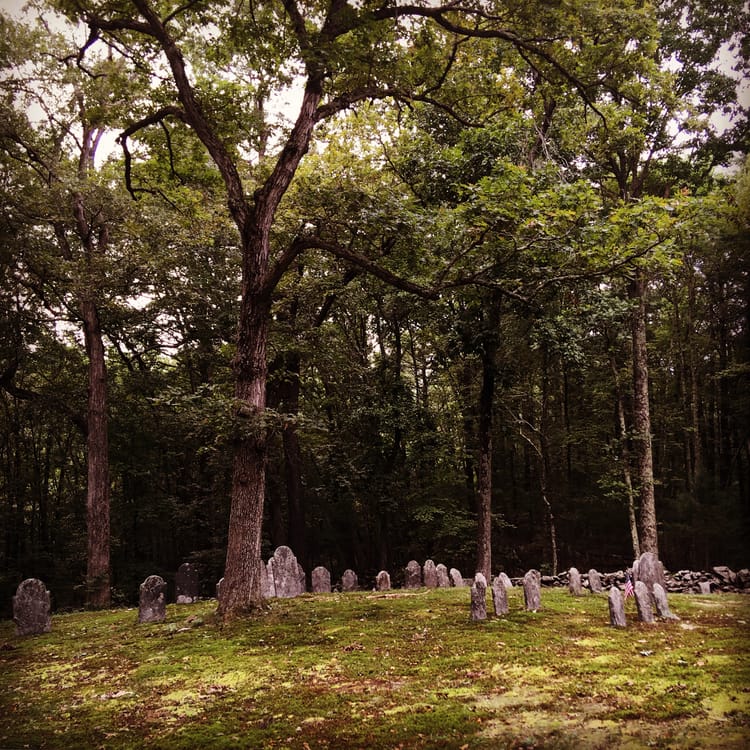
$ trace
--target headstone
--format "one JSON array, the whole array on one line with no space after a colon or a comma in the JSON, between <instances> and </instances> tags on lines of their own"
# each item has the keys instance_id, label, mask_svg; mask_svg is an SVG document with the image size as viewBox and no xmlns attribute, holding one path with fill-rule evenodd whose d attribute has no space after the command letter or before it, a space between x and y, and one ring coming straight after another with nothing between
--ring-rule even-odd
<instances>
[{"instance_id":1,"label":"headstone","mask_svg":"<svg viewBox=\"0 0 750 750\"><path fill-rule=\"evenodd\" d=\"M356 573L352 569L348 569L344 571L342 578L342 590L346 592L356 591L358 588L358 578Z\"/></svg>"},{"instance_id":2,"label":"headstone","mask_svg":"<svg viewBox=\"0 0 750 750\"><path fill-rule=\"evenodd\" d=\"M653 599L656 610L657 616L666 619L680 620L678 616L671 612L668 603L666 590L658 583L654 583L653 588Z\"/></svg>"},{"instance_id":3,"label":"headstone","mask_svg":"<svg viewBox=\"0 0 750 750\"><path fill-rule=\"evenodd\" d=\"M272 567L275 592L275 596L279 598L292 598L303 594L305 590L304 583L304 573L301 568L292 550L287 546L282 545L274 551Z\"/></svg>"},{"instance_id":4,"label":"headstone","mask_svg":"<svg viewBox=\"0 0 750 750\"><path fill-rule=\"evenodd\" d=\"M513 589L513 584L510 578L505 572L501 572L498 577L499 577L506 589L506 591Z\"/></svg>"},{"instance_id":5,"label":"headstone","mask_svg":"<svg viewBox=\"0 0 750 750\"><path fill-rule=\"evenodd\" d=\"M507 614L509 610L508 606L507 591L503 581L499 575L494 580L492 586L492 593L494 609L496 615L502 615Z\"/></svg>"},{"instance_id":6,"label":"headstone","mask_svg":"<svg viewBox=\"0 0 750 750\"><path fill-rule=\"evenodd\" d=\"M376 590L381 591L391 590L391 582L390 575L387 571L383 570L378 573L376 580Z\"/></svg>"},{"instance_id":7,"label":"headstone","mask_svg":"<svg viewBox=\"0 0 750 750\"><path fill-rule=\"evenodd\" d=\"M698 583L699 589L699 594L711 594L711 586L710 582L706 581L701 581Z\"/></svg>"},{"instance_id":8,"label":"headstone","mask_svg":"<svg viewBox=\"0 0 750 750\"><path fill-rule=\"evenodd\" d=\"M261 568L261 581L262 593L265 598L276 598L276 591L274 569L275 565L273 557L272 559L271 557L265 565L262 561L260 562Z\"/></svg>"},{"instance_id":9,"label":"headstone","mask_svg":"<svg viewBox=\"0 0 750 750\"><path fill-rule=\"evenodd\" d=\"M471 620L476 621L484 620L487 618L486 605L486 594L487 584L485 576L479 571L475 576L474 581L471 587Z\"/></svg>"},{"instance_id":10,"label":"headstone","mask_svg":"<svg viewBox=\"0 0 750 750\"><path fill-rule=\"evenodd\" d=\"M633 577L634 581L642 581L646 586L649 594L652 594L654 583L658 583L665 589L666 585L663 566L654 553L650 552L645 552L633 563Z\"/></svg>"},{"instance_id":11,"label":"headstone","mask_svg":"<svg viewBox=\"0 0 750 750\"><path fill-rule=\"evenodd\" d=\"M50 594L42 580L30 578L21 582L12 601L13 615L13 620L16 626L16 634L20 636L41 634L51 631L51 599Z\"/></svg>"},{"instance_id":12,"label":"headstone","mask_svg":"<svg viewBox=\"0 0 750 750\"><path fill-rule=\"evenodd\" d=\"M596 570L592 568L588 573L589 587L592 593L603 593L603 586L600 574Z\"/></svg>"},{"instance_id":13,"label":"headstone","mask_svg":"<svg viewBox=\"0 0 750 750\"><path fill-rule=\"evenodd\" d=\"M455 568L451 568L449 572L449 576L452 584L455 587L464 587L464 581L461 573Z\"/></svg>"},{"instance_id":14,"label":"headstone","mask_svg":"<svg viewBox=\"0 0 750 750\"><path fill-rule=\"evenodd\" d=\"M569 591L572 595L579 596L583 594L581 575L577 568L571 567L569 570L569 580L568 585Z\"/></svg>"},{"instance_id":15,"label":"headstone","mask_svg":"<svg viewBox=\"0 0 750 750\"><path fill-rule=\"evenodd\" d=\"M138 623L156 623L163 622L166 618L166 592L167 586L163 578L157 575L150 575L140 586Z\"/></svg>"},{"instance_id":16,"label":"headstone","mask_svg":"<svg viewBox=\"0 0 750 750\"><path fill-rule=\"evenodd\" d=\"M538 611L541 607L541 595L540 591L541 575L539 571L532 569L527 572L523 578L523 583L525 606L526 610L534 612Z\"/></svg>"},{"instance_id":17,"label":"headstone","mask_svg":"<svg viewBox=\"0 0 750 750\"><path fill-rule=\"evenodd\" d=\"M447 588L451 587L451 581L449 577L447 567L441 563L436 566L436 570L438 585L438 587L443 588Z\"/></svg>"},{"instance_id":18,"label":"headstone","mask_svg":"<svg viewBox=\"0 0 750 750\"><path fill-rule=\"evenodd\" d=\"M224 577L223 577L217 582L216 587L216 599L220 601L221 595L221 588L224 581Z\"/></svg>"},{"instance_id":19,"label":"headstone","mask_svg":"<svg viewBox=\"0 0 750 750\"><path fill-rule=\"evenodd\" d=\"M191 604L199 599L201 591L200 571L198 565L191 563L182 563L178 569L175 578L175 588L176 602L179 604Z\"/></svg>"},{"instance_id":20,"label":"headstone","mask_svg":"<svg viewBox=\"0 0 750 750\"><path fill-rule=\"evenodd\" d=\"M327 568L323 566L318 566L312 570L311 577L312 593L331 593L331 575Z\"/></svg>"},{"instance_id":21,"label":"headstone","mask_svg":"<svg viewBox=\"0 0 750 750\"><path fill-rule=\"evenodd\" d=\"M610 619L610 624L615 627L626 627L626 620L624 608L624 601L620 589L614 584L610 590L608 599Z\"/></svg>"},{"instance_id":22,"label":"headstone","mask_svg":"<svg viewBox=\"0 0 750 750\"><path fill-rule=\"evenodd\" d=\"M652 598L647 586L642 580L635 581L634 592L636 605L639 621L646 623L654 623L654 618L651 602Z\"/></svg>"},{"instance_id":23,"label":"headstone","mask_svg":"<svg viewBox=\"0 0 750 750\"><path fill-rule=\"evenodd\" d=\"M423 568L423 586L430 588L438 588L438 581L436 567L434 561L430 559L425 561Z\"/></svg>"},{"instance_id":24,"label":"headstone","mask_svg":"<svg viewBox=\"0 0 750 750\"><path fill-rule=\"evenodd\" d=\"M422 573L421 566L415 560L411 560L406 566L405 575L405 583L404 587L407 589L421 588L422 584Z\"/></svg>"}]
</instances>

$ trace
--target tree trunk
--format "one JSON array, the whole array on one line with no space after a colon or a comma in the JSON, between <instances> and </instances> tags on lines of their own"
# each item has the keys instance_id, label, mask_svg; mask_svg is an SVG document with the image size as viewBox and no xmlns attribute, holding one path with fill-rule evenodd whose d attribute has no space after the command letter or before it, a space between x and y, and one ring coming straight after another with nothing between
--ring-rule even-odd
<instances>
[{"instance_id":1,"label":"tree trunk","mask_svg":"<svg viewBox=\"0 0 750 750\"><path fill-rule=\"evenodd\" d=\"M261 571L261 538L263 518L267 448L267 434L264 422L267 373L266 353L270 306L268 300L246 291L242 296L237 352L234 362L237 433L235 437L231 504L225 570L219 605L219 615L234 616L254 611L262 606Z\"/></svg>"},{"instance_id":2,"label":"tree trunk","mask_svg":"<svg viewBox=\"0 0 750 750\"><path fill-rule=\"evenodd\" d=\"M627 426L624 399L620 383L620 379L614 354L610 354L610 364L614 379L616 406L620 444L620 459L622 464L623 478L626 494L628 517L632 548L634 559L638 559L641 555L635 504L635 497L632 480L630 463L631 459L628 445Z\"/></svg>"},{"instance_id":3,"label":"tree trunk","mask_svg":"<svg viewBox=\"0 0 750 750\"><path fill-rule=\"evenodd\" d=\"M107 384L104 347L97 308L92 300L85 300L81 305L86 349L89 361L88 369L87 446L87 553L86 598L87 606L97 608L108 607L111 601L110 590L110 523L108 445Z\"/></svg>"},{"instance_id":4,"label":"tree trunk","mask_svg":"<svg viewBox=\"0 0 750 750\"><path fill-rule=\"evenodd\" d=\"M492 432L495 379L495 357L494 347L488 345L489 351L484 352L482 360L482 383L479 407L479 452L477 478L477 553L476 572L482 572L489 582L491 578L492 505L492 455L493 449Z\"/></svg>"},{"instance_id":5,"label":"tree trunk","mask_svg":"<svg viewBox=\"0 0 750 750\"><path fill-rule=\"evenodd\" d=\"M658 545L654 487L648 372L646 337L646 283L642 269L636 269L629 291L630 297L636 304L633 311L632 326L633 385L634 391L633 414L633 440L637 472L640 516L640 546L642 552L651 552L658 556Z\"/></svg>"}]
</instances>

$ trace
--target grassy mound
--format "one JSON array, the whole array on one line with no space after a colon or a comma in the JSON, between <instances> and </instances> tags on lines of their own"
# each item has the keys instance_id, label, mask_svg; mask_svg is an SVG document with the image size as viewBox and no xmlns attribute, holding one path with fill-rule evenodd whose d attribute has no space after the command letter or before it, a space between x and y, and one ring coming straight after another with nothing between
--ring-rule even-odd
<instances>
[{"instance_id":1,"label":"grassy mound","mask_svg":"<svg viewBox=\"0 0 750 750\"><path fill-rule=\"evenodd\" d=\"M670 607L681 619L647 626L636 622L634 603L628 600L628 629L610 628L606 595L570 596L564 589L542 590L542 611L525 613L521 589L509 591L510 615L475 624L469 621L469 589L320 595L272 601L266 615L224 626L214 618L215 602L169 606L166 624L138 625L135 609L55 615L51 634L16 639L12 622L0 622L0 748L297 748L307 750L318 748L750 748L750 596L671 595Z\"/></svg>"}]
</instances>

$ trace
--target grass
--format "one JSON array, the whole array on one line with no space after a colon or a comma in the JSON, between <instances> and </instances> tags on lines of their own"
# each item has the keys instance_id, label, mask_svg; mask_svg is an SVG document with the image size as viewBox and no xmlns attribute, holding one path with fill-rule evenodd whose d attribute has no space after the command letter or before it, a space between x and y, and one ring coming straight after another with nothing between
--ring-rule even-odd
<instances>
[{"instance_id":1,"label":"grass","mask_svg":"<svg viewBox=\"0 0 750 750\"><path fill-rule=\"evenodd\" d=\"M21 748L290 748L445 749L494 748L750 748L750 597L741 595L670 595L670 607L681 619L648 625L637 623L632 599L628 603L628 628L610 628L606 595L571 597L565 589L543 590L542 611L526 613L520 588L509 592L510 615L477 623L470 622L468 588L322 595L271 601L267 615L224 626L214 616L215 602L169 606L166 624L138 626L136 609L56 615L51 633L29 638L16 638L12 622L0 621L0 748Z\"/></svg>"}]
</instances>

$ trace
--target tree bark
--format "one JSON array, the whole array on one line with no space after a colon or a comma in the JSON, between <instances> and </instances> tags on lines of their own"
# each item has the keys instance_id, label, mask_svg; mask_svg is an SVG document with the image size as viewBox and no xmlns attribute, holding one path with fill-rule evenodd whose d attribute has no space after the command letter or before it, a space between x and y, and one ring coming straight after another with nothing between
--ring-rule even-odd
<instances>
[{"instance_id":1,"label":"tree bark","mask_svg":"<svg viewBox=\"0 0 750 750\"><path fill-rule=\"evenodd\" d=\"M655 503L648 373L646 309L646 283L642 269L636 269L629 290L630 297L635 304L632 321L633 388L634 392L633 413L633 441L637 472L639 503L640 547L642 552L652 552L658 556L658 544Z\"/></svg>"},{"instance_id":2,"label":"tree bark","mask_svg":"<svg viewBox=\"0 0 750 750\"><path fill-rule=\"evenodd\" d=\"M92 300L84 300L81 305L86 349L89 361L88 370L87 443L87 551L86 602L89 607L100 608L109 606L111 600L110 591L110 517L107 394L107 376L104 347L97 308Z\"/></svg>"}]
</instances>

